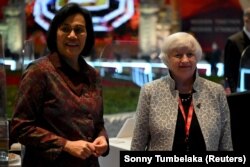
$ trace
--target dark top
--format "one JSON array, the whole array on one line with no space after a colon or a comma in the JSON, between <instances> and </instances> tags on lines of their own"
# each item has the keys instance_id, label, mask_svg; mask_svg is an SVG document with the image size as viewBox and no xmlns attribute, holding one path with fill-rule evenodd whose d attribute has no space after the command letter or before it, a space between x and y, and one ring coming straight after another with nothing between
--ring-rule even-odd
<instances>
[{"instance_id":1,"label":"dark top","mask_svg":"<svg viewBox=\"0 0 250 167\"><path fill-rule=\"evenodd\" d=\"M73 167L80 167L87 166L95 167L99 166L97 158L93 156L85 160L80 159L72 156L62 150L66 140L84 140L92 142L100 133L107 134L104 127L103 112L103 103L101 81L100 77L97 71L86 63L83 57L79 59L81 69L79 73L69 66L55 53L36 60L28 66L22 77L17 98L17 102L15 106L15 110L11 124L11 140L19 142L25 146L25 152L22 167L51 167Z\"/></svg>"},{"instance_id":2,"label":"dark top","mask_svg":"<svg viewBox=\"0 0 250 167\"><path fill-rule=\"evenodd\" d=\"M190 151L195 152L199 152L206 151L205 141L204 140L200 127L199 123L196 116L195 112L193 112L193 115L190 129L189 136L188 140L186 140L185 127L185 123L179 106L178 112L177 121L176 127L174 140L173 147L172 151L183 152ZM186 118L192 98L192 97L185 101L182 102L184 110L186 114ZM190 95L191 94L180 94L180 98L187 99Z\"/></svg>"},{"instance_id":3,"label":"dark top","mask_svg":"<svg viewBox=\"0 0 250 167\"><path fill-rule=\"evenodd\" d=\"M250 45L250 40L244 32L245 31L241 31L229 37L226 43L224 53L224 76L227 81L232 92L236 92L237 90L238 83L239 77L239 69L241 57L241 55L243 51L246 47Z\"/></svg>"},{"instance_id":4,"label":"dark top","mask_svg":"<svg viewBox=\"0 0 250 167\"><path fill-rule=\"evenodd\" d=\"M249 127L249 106L250 94L250 90L242 92L234 93L232 93L226 97L228 98L227 99L230 111L231 119L231 125L232 135L233 147L235 152L244 152L248 153L249 152L250 144L250 135L249 130L246 130L247 127Z\"/></svg>"}]
</instances>

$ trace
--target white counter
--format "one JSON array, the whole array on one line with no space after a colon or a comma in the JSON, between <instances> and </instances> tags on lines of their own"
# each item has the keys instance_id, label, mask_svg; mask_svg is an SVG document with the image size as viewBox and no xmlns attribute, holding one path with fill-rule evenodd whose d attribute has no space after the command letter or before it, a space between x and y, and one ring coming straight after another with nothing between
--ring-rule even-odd
<instances>
[{"instance_id":1,"label":"white counter","mask_svg":"<svg viewBox=\"0 0 250 167\"><path fill-rule=\"evenodd\" d=\"M131 143L132 137L127 137L129 138L110 138L109 141L110 146L110 150L109 154L105 157L100 157L99 159L100 167L119 167L120 165L120 151L125 151L130 150Z\"/></svg>"}]
</instances>

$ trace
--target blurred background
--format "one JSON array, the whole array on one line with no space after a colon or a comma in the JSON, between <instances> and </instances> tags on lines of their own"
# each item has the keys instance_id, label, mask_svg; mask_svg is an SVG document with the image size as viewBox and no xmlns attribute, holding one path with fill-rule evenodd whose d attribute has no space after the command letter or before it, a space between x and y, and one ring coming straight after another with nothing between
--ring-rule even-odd
<instances>
[{"instance_id":1,"label":"blurred background","mask_svg":"<svg viewBox=\"0 0 250 167\"><path fill-rule=\"evenodd\" d=\"M62 0L0 0L0 13L1 53L4 58L4 64L6 75L6 97L8 117L11 117L16 93L20 79L21 72L29 62L39 57L43 56L47 53L46 40L46 34L51 20L53 19L55 12L67 3L72 2L78 3L92 12L94 27L96 37L95 42L95 46L87 60L87 62L98 69L103 78L105 114L121 113L128 112L134 112L136 108L140 87L145 83L161 77L167 74L167 69L161 62L158 57L163 37L175 32L181 31L190 32L197 38L201 45L204 52L203 58L198 64L199 73L204 77L219 83L224 84L223 75L223 51L227 38L232 34L242 29L243 25L242 19L243 9L250 6L249 0L168 0ZM216 64L217 70L212 70L210 62L215 51L218 57Z\"/></svg>"}]
</instances>

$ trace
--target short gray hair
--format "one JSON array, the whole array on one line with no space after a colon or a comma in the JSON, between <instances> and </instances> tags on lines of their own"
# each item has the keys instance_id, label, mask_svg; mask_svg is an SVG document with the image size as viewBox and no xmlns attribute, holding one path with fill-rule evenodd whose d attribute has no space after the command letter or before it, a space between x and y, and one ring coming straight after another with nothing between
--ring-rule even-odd
<instances>
[{"instance_id":1,"label":"short gray hair","mask_svg":"<svg viewBox=\"0 0 250 167\"><path fill-rule=\"evenodd\" d=\"M194 50L195 55L198 61L201 59L202 55L202 49L199 43L194 36L188 33L184 32L177 32L166 37L163 42L162 44L161 53L159 56L163 63L168 66L169 57L169 53L175 49L181 47L185 46L190 48Z\"/></svg>"}]
</instances>

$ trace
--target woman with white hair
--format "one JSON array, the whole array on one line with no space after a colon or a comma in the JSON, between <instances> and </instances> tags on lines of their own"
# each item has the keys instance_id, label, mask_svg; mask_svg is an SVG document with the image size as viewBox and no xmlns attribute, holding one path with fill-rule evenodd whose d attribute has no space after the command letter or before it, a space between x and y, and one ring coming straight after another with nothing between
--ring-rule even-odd
<instances>
[{"instance_id":1,"label":"woman with white hair","mask_svg":"<svg viewBox=\"0 0 250 167\"><path fill-rule=\"evenodd\" d=\"M146 84L141 89L136 114L136 121L131 146L131 150L141 151L145 150L154 151L178 151L182 152L191 151L229 151L233 150L231 137L230 114L225 92L223 86L216 83L200 77L197 71L197 62L202 58L202 50L200 45L196 39L190 34L183 32L179 32L168 36L164 41L160 57L169 70L169 75Z\"/></svg>"}]
</instances>

